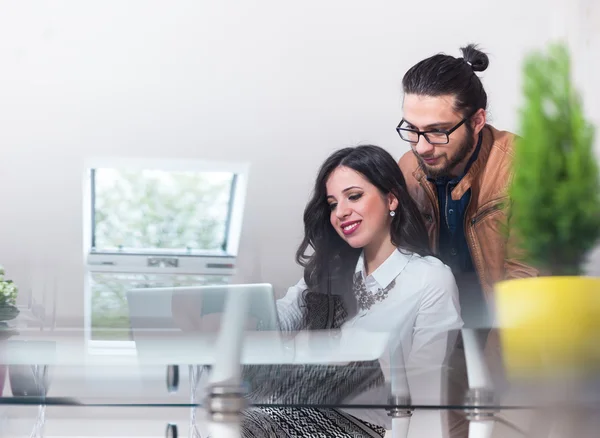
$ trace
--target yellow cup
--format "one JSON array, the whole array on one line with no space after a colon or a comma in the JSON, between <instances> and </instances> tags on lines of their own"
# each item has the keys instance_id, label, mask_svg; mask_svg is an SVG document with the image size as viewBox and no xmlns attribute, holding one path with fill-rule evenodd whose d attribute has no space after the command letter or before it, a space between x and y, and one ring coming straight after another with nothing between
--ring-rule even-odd
<instances>
[{"instance_id":1,"label":"yellow cup","mask_svg":"<svg viewBox=\"0 0 600 438\"><path fill-rule=\"evenodd\" d=\"M597 339L600 335L600 277L543 277L509 280L497 283L495 287L495 306L504 362L508 378L550 377L558 373L584 374L600 371L600 343Z\"/></svg>"}]
</instances>

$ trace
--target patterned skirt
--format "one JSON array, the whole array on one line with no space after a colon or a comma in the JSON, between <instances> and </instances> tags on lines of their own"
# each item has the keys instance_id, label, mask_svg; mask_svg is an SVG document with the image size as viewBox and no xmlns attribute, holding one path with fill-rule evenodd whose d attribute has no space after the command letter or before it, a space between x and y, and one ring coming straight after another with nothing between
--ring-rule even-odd
<instances>
[{"instance_id":1,"label":"patterned skirt","mask_svg":"<svg viewBox=\"0 0 600 438\"><path fill-rule=\"evenodd\" d=\"M242 437L247 438L330 438L383 438L387 431L382 427L362 421L348 414L332 409L294 408L252 408L244 412L242 423Z\"/></svg>"},{"instance_id":2,"label":"patterned skirt","mask_svg":"<svg viewBox=\"0 0 600 438\"><path fill-rule=\"evenodd\" d=\"M315 365L275 365L245 366L243 372L244 379L249 388L248 397L251 402L258 404L291 405L298 404L303 406L336 405L370 388L383 384L383 377L378 361L366 363L354 363L343 366ZM309 438L313 437L326 438L330 437L349 438L382 438L385 434L385 429L381 426L368 423L336 409L277 407L253 407L244 412L242 422L242 437L247 438L280 438L296 437Z\"/></svg>"}]
</instances>

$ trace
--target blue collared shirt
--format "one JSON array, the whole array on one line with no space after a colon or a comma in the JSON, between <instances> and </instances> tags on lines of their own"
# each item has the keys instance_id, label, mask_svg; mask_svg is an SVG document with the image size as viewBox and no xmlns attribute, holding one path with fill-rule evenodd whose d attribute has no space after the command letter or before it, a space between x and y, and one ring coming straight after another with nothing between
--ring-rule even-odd
<instances>
[{"instance_id":1,"label":"blue collared shirt","mask_svg":"<svg viewBox=\"0 0 600 438\"><path fill-rule=\"evenodd\" d=\"M482 141L482 137L480 133L477 145L462 174L452 178L427 179L436 185L440 213L439 256L443 262L449 266L455 275L474 272L474 267L465 236L465 215L471 196L471 189L467 190L459 200L453 200L451 196L452 191L465 175L478 156Z\"/></svg>"}]
</instances>

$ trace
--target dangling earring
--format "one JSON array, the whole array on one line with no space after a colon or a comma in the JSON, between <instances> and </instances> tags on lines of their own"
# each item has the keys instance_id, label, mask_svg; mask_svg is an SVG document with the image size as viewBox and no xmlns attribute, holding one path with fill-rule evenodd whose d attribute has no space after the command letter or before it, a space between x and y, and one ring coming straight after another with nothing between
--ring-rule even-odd
<instances>
[{"instance_id":1,"label":"dangling earring","mask_svg":"<svg viewBox=\"0 0 600 438\"><path fill-rule=\"evenodd\" d=\"M394 217L396 213L395 212L394 210L391 210L389 214L390 214L391 217Z\"/></svg>"}]
</instances>

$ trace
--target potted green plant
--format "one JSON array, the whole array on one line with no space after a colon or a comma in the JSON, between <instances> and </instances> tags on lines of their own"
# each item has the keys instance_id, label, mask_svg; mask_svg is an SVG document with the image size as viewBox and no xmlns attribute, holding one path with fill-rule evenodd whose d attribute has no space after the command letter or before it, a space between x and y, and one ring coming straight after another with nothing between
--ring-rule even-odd
<instances>
[{"instance_id":1,"label":"potted green plant","mask_svg":"<svg viewBox=\"0 0 600 438\"><path fill-rule=\"evenodd\" d=\"M572 80L569 51L563 43L550 45L547 51L535 51L525 59L523 83L524 101L520 114L521 136L516 142L513 166L514 173L509 187L510 203L508 215L510 229L514 236L523 261L538 268L543 275L536 278L509 280L496 284L496 307L504 358L508 373L514 376L580 370L600 365L600 346L596 339L600 325L600 279L584 276L582 270L585 259L600 237L600 178L598 164L594 155L594 128L585 118L583 106Z\"/></svg>"},{"instance_id":2,"label":"potted green plant","mask_svg":"<svg viewBox=\"0 0 600 438\"><path fill-rule=\"evenodd\" d=\"M16 301L18 290L15 284L10 280L5 278L5 273L4 268L0 265L0 396L2 396L6 377L7 366L2 363L4 348L7 339L17 333L10 325L9 321L13 320L19 315L19 311L16 305Z\"/></svg>"}]
</instances>

